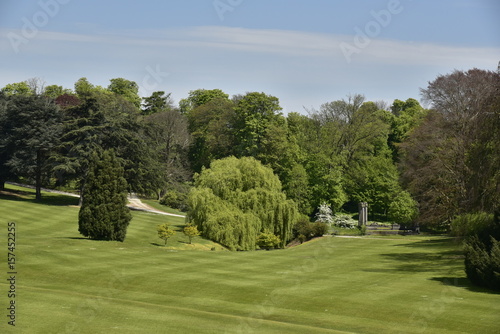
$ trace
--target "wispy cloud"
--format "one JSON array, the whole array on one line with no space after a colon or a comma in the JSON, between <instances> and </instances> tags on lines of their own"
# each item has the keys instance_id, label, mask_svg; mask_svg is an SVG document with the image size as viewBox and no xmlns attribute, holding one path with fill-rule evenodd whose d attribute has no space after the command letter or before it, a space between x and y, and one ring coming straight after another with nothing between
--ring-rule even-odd
<instances>
[{"instance_id":1,"label":"wispy cloud","mask_svg":"<svg viewBox=\"0 0 500 334\"><path fill-rule=\"evenodd\" d=\"M44 31L40 31L35 40L36 48L29 48L30 40L25 47L31 52L36 52L38 48L43 49L44 45L36 42L41 41L45 42L45 46L54 47L55 54L69 45L105 46L107 50L111 46L129 47L130 54L139 54L147 48L161 52L167 49L175 48L184 49L189 48L194 49L219 50L223 52L248 52L283 56L288 57L330 57L332 61L339 61L343 56L340 47L340 43L353 43L353 36L277 30L234 28L230 27L210 26L158 31L151 31L121 32L87 35ZM352 56L353 62L392 63L404 63L410 65L433 65L466 62L487 63L499 58L500 48L487 48L447 46L424 43L415 43L393 40L373 39L368 46ZM6 36L8 32L22 35L22 31L2 30L0 35ZM2 51L8 51L8 44L5 38L2 47ZM88 52L100 51L91 47Z\"/></svg>"},{"instance_id":2,"label":"wispy cloud","mask_svg":"<svg viewBox=\"0 0 500 334\"><path fill-rule=\"evenodd\" d=\"M8 57L9 67L4 66L0 86L38 75L59 84L74 83L80 76L86 76L100 84L106 84L110 78L122 76L140 82L147 74L146 68L160 67L171 74L159 88L169 91L177 91L177 99L183 98L191 88L225 88L230 93L242 93L248 90L269 90L295 109L301 105L319 104L352 92L371 91L375 99L411 97L407 91L418 93L418 88L440 73L445 73L455 69L468 69L474 67L495 69L500 55L500 48L481 48L440 45L393 40L373 39L368 45L352 56L351 62L347 62L340 48L341 43L353 43L354 36L265 29L254 29L208 26L145 31L110 31L88 34L78 34L44 31L39 31L37 36L21 47L21 52L16 56L6 37L8 33L23 33L15 30L0 30L0 52Z\"/></svg>"}]
</instances>

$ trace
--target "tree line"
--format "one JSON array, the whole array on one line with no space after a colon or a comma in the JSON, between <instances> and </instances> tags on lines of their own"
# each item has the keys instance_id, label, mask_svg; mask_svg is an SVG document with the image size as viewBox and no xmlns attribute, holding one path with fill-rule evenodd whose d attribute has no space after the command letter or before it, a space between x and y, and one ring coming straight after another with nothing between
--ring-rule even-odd
<instances>
[{"instance_id":1,"label":"tree line","mask_svg":"<svg viewBox=\"0 0 500 334\"><path fill-rule=\"evenodd\" d=\"M154 92L148 97L140 98L136 82L120 78L111 79L108 87L95 86L85 78L78 79L72 90L55 85L45 86L37 79L6 85L0 92L0 188L6 180L23 179L38 186L69 187L83 191L92 153L112 149L123 169L129 191L158 198L174 193L183 198L193 184L193 176L210 166L213 161L229 157L253 157L272 169L279 179L286 197L297 204L299 212L312 217L321 203L328 203L334 211L355 211L358 202L369 202L371 216L395 219L406 215L406 219L433 227L448 227L455 216L476 211L493 212L499 200L499 94L499 75L493 72L474 69L439 76L422 90L422 99L432 107L426 110L416 99L396 100L390 105L380 102L366 101L362 94L352 94L343 99L325 103L318 109L307 110L307 114L293 112L283 116L278 98L261 92L251 92L230 97L220 89L196 89L175 105L170 95L162 91Z\"/></svg>"}]
</instances>

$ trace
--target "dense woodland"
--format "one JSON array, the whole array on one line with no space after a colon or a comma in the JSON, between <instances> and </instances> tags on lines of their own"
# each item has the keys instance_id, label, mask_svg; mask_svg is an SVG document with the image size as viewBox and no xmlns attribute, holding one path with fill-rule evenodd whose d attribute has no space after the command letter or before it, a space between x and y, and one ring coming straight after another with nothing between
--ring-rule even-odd
<instances>
[{"instance_id":1,"label":"dense woodland","mask_svg":"<svg viewBox=\"0 0 500 334\"><path fill-rule=\"evenodd\" d=\"M438 77L422 90L422 99L431 109L424 109L416 99L396 100L390 105L368 101L360 94L349 95L344 99L325 103L317 110L307 110L307 114L294 112L284 116L277 97L255 92L230 97L221 90L194 90L176 106L166 92L153 92L150 97L140 98L137 83L121 78L111 79L108 87L93 86L86 78L79 79L72 90L55 85L45 86L37 78L7 85L1 90L0 111L1 138L0 143L0 186L4 181L22 179L40 186L73 188L83 190L91 154L96 151L113 149L124 169L129 191L148 196L184 198L192 185L193 175L208 167L215 160L227 157L253 157L272 169L279 178L287 198L296 202L301 213L312 216L321 203L330 203L334 212L355 210L359 201L369 202L371 216L389 218L396 208L418 206L419 214L414 220L425 226L447 227L455 216L476 211L492 212L499 199L499 77L497 73L474 69L466 72L457 71Z\"/></svg>"}]
</instances>

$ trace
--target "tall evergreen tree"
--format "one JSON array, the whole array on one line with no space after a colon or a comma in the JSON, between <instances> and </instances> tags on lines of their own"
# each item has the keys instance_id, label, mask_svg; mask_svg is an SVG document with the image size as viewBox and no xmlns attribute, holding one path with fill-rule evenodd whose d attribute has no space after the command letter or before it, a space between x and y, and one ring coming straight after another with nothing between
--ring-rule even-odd
<instances>
[{"instance_id":1,"label":"tall evergreen tree","mask_svg":"<svg viewBox=\"0 0 500 334\"><path fill-rule=\"evenodd\" d=\"M131 214L126 206L127 200L127 183L124 177L124 171L115 156L113 151L105 151L99 155L95 152L93 155L82 196L83 200L81 208L79 212L79 232L83 235L92 239L101 240L112 240L124 242L128 225L131 219Z\"/></svg>"},{"instance_id":2,"label":"tall evergreen tree","mask_svg":"<svg viewBox=\"0 0 500 334\"><path fill-rule=\"evenodd\" d=\"M0 171L0 178L4 179L9 176L24 177L34 182L36 186L36 199L41 200L41 186L47 182L48 176L52 171L52 165L50 158L59 142L62 128L62 113L56 104L51 100L39 95L14 95L3 100L0 114L2 135L0 139L0 155L2 159Z\"/></svg>"}]
</instances>

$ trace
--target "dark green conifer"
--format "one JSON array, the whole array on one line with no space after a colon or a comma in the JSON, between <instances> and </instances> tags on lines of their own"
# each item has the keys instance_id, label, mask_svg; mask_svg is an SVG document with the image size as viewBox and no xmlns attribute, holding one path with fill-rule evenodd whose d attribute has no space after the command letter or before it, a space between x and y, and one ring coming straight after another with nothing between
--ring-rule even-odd
<instances>
[{"instance_id":1,"label":"dark green conifer","mask_svg":"<svg viewBox=\"0 0 500 334\"><path fill-rule=\"evenodd\" d=\"M124 177L124 171L120 164L115 156L113 151L105 151L100 154L94 153L92 159L84 189L82 193L82 205L79 214L79 232L83 235L91 239L104 240L124 241L127 228L131 219L131 214L126 206L127 202L127 183Z\"/></svg>"}]
</instances>

